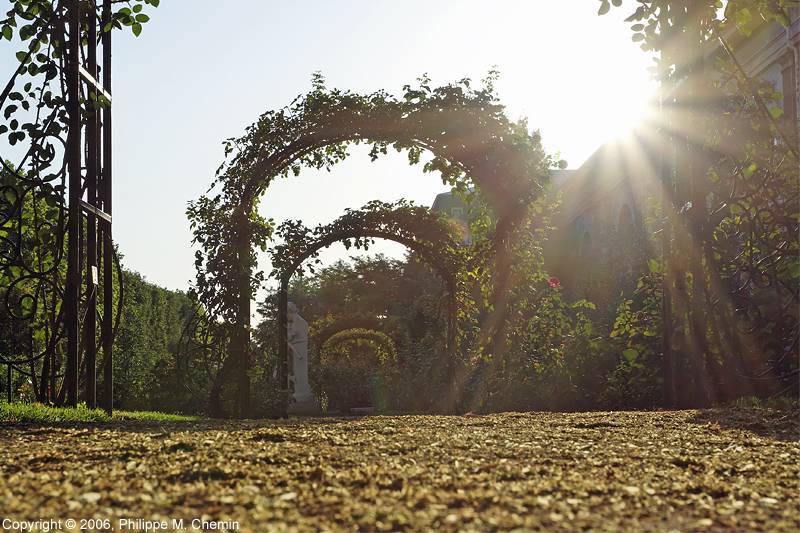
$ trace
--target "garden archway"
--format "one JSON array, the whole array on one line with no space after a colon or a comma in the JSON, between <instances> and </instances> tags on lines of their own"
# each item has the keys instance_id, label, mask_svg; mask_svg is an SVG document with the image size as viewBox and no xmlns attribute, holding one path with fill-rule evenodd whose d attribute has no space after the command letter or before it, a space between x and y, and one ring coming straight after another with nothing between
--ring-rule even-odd
<instances>
[{"instance_id":1,"label":"garden archway","mask_svg":"<svg viewBox=\"0 0 800 533\"><path fill-rule=\"evenodd\" d=\"M299 174L302 168L328 169L346 158L349 145L364 143L371 146L370 155L373 160L391 148L407 152L410 164L418 163L423 153L431 155L423 170L439 172L443 181L462 190L475 184L494 211L493 237L485 255L492 261L490 306L495 317L487 322L493 330L502 327L506 301L501 297L509 281L510 265L507 257L514 228L540 190L554 161L544 153L538 133L530 134L525 121L513 122L507 116L494 91L492 73L480 89L471 88L468 78L432 90L427 79L420 79L418 87L405 86L400 99L382 91L366 95L326 88L322 76L315 76L313 90L285 108L264 113L240 138L225 141L226 162L219 168L215 184L220 192L191 203L188 210L195 241L205 249L196 255L197 295L212 311L235 326L231 353L238 361L240 415L248 412L249 390L247 371L250 366L249 338L252 297L264 276L257 271L254 247L264 248L271 236L271 224L256 213L257 201L276 177Z\"/></svg>"},{"instance_id":2,"label":"garden archway","mask_svg":"<svg viewBox=\"0 0 800 533\"><path fill-rule=\"evenodd\" d=\"M339 331L329 337L316 355L314 368L311 372L314 392L325 410L332 409L345 412L352 407L370 407L380 409L387 408L397 401L396 390L392 385L396 380L398 372L398 355L394 340L382 331L362 328L352 328Z\"/></svg>"},{"instance_id":3,"label":"garden archway","mask_svg":"<svg viewBox=\"0 0 800 533\"><path fill-rule=\"evenodd\" d=\"M367 248L372 239L384 239L402 244L422 258L442 279L447 293L446 311L447 317L446 353L449 358L454 357L458 335L457 328L458 303L460 294L459 277L466 262L465 254L453 227L442 216L427 209L402 201L390 204L374 200L359 210L350 210L330 224L318 226L312 231L296 221L286 221L276 231L286 241L272 248L270 252L274 269L272 275L279 280L278 333L278 350L281 371L280 380L282 388L288 389L288 349L287 336L289 283L295 272L302 269L303 262L317 257L320 250L338 242L344 242L357 248ZM327 340L336 333L332 331Z\"/></svg>"},{"instance_id":4,"label":"garden archway","mask_svg":"<svg viewBox=\"0 0 800 533\"><path fill-rule=\"evenodd\" d=\"M323 319L317 321L310 327L310 345L314 345L315 349L320 349L330 337L341 331L353 329L360 329L382 331L391 338L394 332L389 331L393 328L387 325L387 319L367 314L352 314L348 315L335 317L329 316ZM397 339L393 338L393 342L397 345Z\"/></svg>"},{"instance_id":5,"label":"garden archway","mask_svg":"<svg viewBox=\"0 0 800 533\"><path fill-rule=\"evenodd\" d=\"M349 328L337 332L332 335L320 346L318 358L322 360L328 351L342 344L353 341L364 340L376 345L384 349L388 358L392 361L397 361L397 351L395 343L391 337L382 331L363 328Z\"/></svg>"}]
</instances>

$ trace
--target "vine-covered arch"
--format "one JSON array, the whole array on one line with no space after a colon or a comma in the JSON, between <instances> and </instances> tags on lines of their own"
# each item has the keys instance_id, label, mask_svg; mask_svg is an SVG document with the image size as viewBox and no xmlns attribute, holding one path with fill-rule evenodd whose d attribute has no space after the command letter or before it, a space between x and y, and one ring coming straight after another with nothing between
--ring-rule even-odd
<instances>
[{"instance_id":1,"label":"vine-covered arch","mask_svg":"<svg viewBox=\"0 0 800 533\"><path fill-rule=\"evenodd\" d=\"M348 342L363 340L384 348L387 356L387 360L382 361L382 364L393 363L397 361L397 349L394 341L390 336L383 332L378 330L363 328L350 328L339 331L328 337L320 347L319 360L322 362L327 351Z\"/></svg>"},{"instance_id":2,"label":"vine-covered arch","mask_svg":"<svg viewBox=\"0 0 800 533\"><path fill-rule=\"evenodd\" d=\"M383 318L369 314L356 313L342 316L338 316L328 315L316 321L311 325L309 338L311 346L318 350L333 335L341 331L352 329L362 329L382 331L393 338L393 342L398 343L395 332L388 317Z\"/></svg>"},{"instance_id":3,"label":"vine-covered arch","mask_svg":"<svg viewBox=\"0 0 800 533\"><path fill-rule=\"evenodd\" d=\"M373 160L391 147L407 153L410 165L420 162L423 152L431 156L424 166L425 172L439 172L444 182L463 191L474 184L494 210L493 237L487 254L494 262L490 303L496 318L488 322L494 328L503 323L505 300L501 296L509 283L510 265L507 255L514 228L540 190L554 161L544 153L538 133L529 133L526 121L510 121L494 91L495 74L491 74L480 88L473 88L468 79L433 89L425 78L415 87L406 84L399 98L382 91L366 95L326 88L322 76L315 76L312 91L296 99L290 106L264 113L241 137L225 141L226 162L221 165L212 188L218 192L190 204L188 211L196 241L205 249L196 253L197 281L195 289L200 298L214 314L236 326L232 352L238 360L240 414L246 414L249 395L247 371L250 365L249 342L251 299L265 276L256 270L255 247L266 248L274 226L256 212L258 200L275 178L299 173L302 168L328 169L347 158L349 145L364 143L371 146L370 155Z\"/></svg>"},{"instance_id":4,"label":"vine-covered arch","mask_svg":"<svg viewBox=\"0 0 800 533\"><path fill-rule=\"evenodd\" d=\"M343 242L348 246L367 249L373 239L378 238L400 243L421 257L424 262L442 278L447 294L446 314L447 322L446 351L448 355L454 354L457 340L457 318L460 293L459 275L463 273L466 262L466 254L452 225L439 214L402 200L395 203L372 201L359 210L346 210L345 214L329 224L310 229L298 221L287 221L278 226L277 233L284 241L270 249L273 268L271 276L279 280L278 331L278 351L281 364L281 383L284 388L288 388L288 348L287 341L288 291L291 278L308 259L317 258L320 250L338 242Z\"/></svg>"},{"instance_id":5,"label":"vine-covered arch","mask_svg":"<svg viewBox=\"0 0 800 533\"><path fill-rule=\"evenodd\" d=\"M432 90L424 78L418 88L405 85L402 99L381 91L366 95L326 88L322 76L315 76L313 90L286 108L265 113L238 139L229 139L226 143L226 155L235 154L219 171L218 178L227 197L235 202L241 213L252 210L257 200L277 176L298 175L302 167L329 168L347 157L349 144L367 143L371 145L370 156L374 159L387 152L389 145L399 151L407 150L410 164L418 163L424 150L434 156L425 166L425 171L439 171L445 182L456 185L474 182L504 219L513 214L540 190L538 179L546 177L551 161L543 152L538 134L529 134L525 121L512 122L506 115L494 92L492 76L486 80L483 88L474 90L467 79Z\"/></svg>"}]
</instances>

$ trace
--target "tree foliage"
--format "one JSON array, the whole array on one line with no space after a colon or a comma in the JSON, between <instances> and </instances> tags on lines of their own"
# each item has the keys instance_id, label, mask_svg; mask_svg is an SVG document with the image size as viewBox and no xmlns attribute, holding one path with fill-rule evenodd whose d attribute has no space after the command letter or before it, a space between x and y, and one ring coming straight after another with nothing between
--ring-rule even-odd
<instances>
[{"instance_id":1,"label":"tree foliage","mask_svg":"<svg viewBox=\"0 0 800 533\"><path fill-rule=\"evenodd\" d=\"M760 27L776 23L787 26L790 8L799 7L796 1L733 0L724 4L718 1L680 2L660 0L642 0L629 18L634 39L646 51L657 52L655 74L662 85L661 135L675 154L671 171L665 178L666 197L662 225L673 237L667 244L668 252L658 270L663 273L663 295L670 297L669 329L664 332L668 348L666 401L694 405L751 394L768 395L797 390L800 368L798 359L800 276L796 258L800 252L800 195L800 160L798 156L797 126L782 116L779 93L769 83L751 78L740 63L737 46ZM688 383L675 384L676 374L689 375ZM608 1L601 0L601 12L609 11Z\"/></svg>"},{"instance_id":2,"label":"tree foliage","mask_svg":"<svg viewBox=\"0 0 800 533\"><path fill-rule=\"evenodd\" d=\"M121 409L134 410L154 410L168 412L197 413L206 412L207 391L211 380L206 368L198 360L191 365L183 364L181 356L187 352L179 350L184 329L193 317L196 305L185 293L168 290L147 282L139 273L124 271L125 308L115 341L114 376L115 405Z\"/></svg>"}]
</instances>

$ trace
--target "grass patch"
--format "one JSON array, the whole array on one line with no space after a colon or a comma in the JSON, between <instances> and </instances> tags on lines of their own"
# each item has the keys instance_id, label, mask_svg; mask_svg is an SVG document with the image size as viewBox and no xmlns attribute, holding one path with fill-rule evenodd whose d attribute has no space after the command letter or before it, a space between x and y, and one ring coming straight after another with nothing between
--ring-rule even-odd
<instances>
[{"instance_id":1,"label":"grass patch","mask_svg":"<svg viewBox=\"0 0 800 533\"><path fill-rule=\"evenodd\" d=\"M5 403L0 403L0 421L9 422L105 422L112 420L105 412L99 409L90 409L84 405L73 408L47 406L40 403Z\"/></svg>"},{"instance_id":2,"label":"grass patch","mask_svg":"<svg viewBox=\"0 0 800 533\"><path fill-rule=\"evenodd\" d=\"M165 413L151 411L115 411L110 418L102 409L89 409L85 404L81 404L77 407L53 407L38 403L10 403L0 402L0 422L20 423L25 422L51 423L58 422L96 422L135 421L168 422L195 422L203 419L200 417Z\"/></svg>"},{"instance_id":3,"label":"grass patch","mask_svg":"<svg viewBox=\"0 0 800 533\"><path fill-rule=\"evenodd\" d=\"M195 422L203 420L203 417L188 415L165 413L154 411L115 411L113 414L113 420L131 420L146 421L169 422Z\"/></svg>"}]
</instances>

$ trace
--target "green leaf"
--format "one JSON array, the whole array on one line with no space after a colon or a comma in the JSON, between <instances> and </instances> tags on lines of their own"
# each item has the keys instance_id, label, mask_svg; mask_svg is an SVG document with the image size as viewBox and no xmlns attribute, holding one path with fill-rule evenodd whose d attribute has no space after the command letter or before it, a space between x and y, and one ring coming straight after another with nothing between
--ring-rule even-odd
<instances>
[{"instance_id":1,"label":"green leaf","mask_svg":"<svg viewBox=\"0 0 800 533\"><path fill-rule=\"evenodd\" d=\"M769 109L770 114L774 119L778 119L779 118L784 114L784 110L780 107L776 106Z\"/></svg>"},{"instance_id":2,"label":"green leaf","mask_svg":"<svg viewBox=\"0 0 800 533\"><path fill-rule=\"evenodd\" d=\"M11 188L4 188L3 192L6 200L9 204L15 204L17 200L17 194L15 189Z\"/></svg>"},{"instance_id":3,"label":"green leaf","mask_svg":"<svg viewBox=\"0 0 800 533\"><path fill-rule=\"evenodd\" d=\"M652 258L648 260L648 267L650 272L653 273L658 273L661 271L661 267L660 262L656 259Z\"/></svg>"},{"instance_id":4,"label":"green leaf","mask_svg":"<svg viewBox=\"0 0 800 533\"><path fill-rule=\"evenodd\" d=\"M752 19L752 14L748 8L743 8L736 11L735 16L735 21L738 26L744 26L748 24Z\"/></svg>"},{"instance_id":5,"label":"green leaf","mask_svg":"<svg viewBox=\"0 0 800 533\"><path fill-rule=\"evenodd\" d=\"M795 279L800 278L800 261L794 261L789 269L789 273L791 277Z\"/></svg>"},{"instance_id":6,"label":"green leaf","mask_svg":"<svg viewBox=\"0 0 800 533\"><path fill-rule=\"evenodd\" d=\"M137 14L135 18L136 21L141 23L145 23L149 21L150 19L148 15L144 14Z\"/></svg>"},{"instance_id":7,"label":"green leaf","mask_svg":"<svg viewBox=\"0 0 800 533\"><path fill-rule=\"evenodd\" d=\"M623 350L622 354L629 363L633 363L639 355L637 350L636 350L632 348L628 348L628 349Z\"/></svg>"},{"instance_id":8,"label":"green leaf","mask_svg":"<svg viewBox=\"0 0 800 533\"><path fill-rule=\"evenodd\" d=\"M13 36L13 31L11 27L7 25L3 27L2 32L3 37L8 40L11 41Z\"/></svg>"},{"instance_id":9,"label":"green leaf","mask_svg":"<svg viewBox=\"0 0 800 533\"><path fill-rule=\"evenodd\" d=\"M27 56L27 52L25 51L20 51L16 53L16 57L19 62L24 62Z\"/></svg>"},{"instance_id":10,"label":"green leaf","mask_svg":"<svg viewBox=\"0 0 800 533\"><path fill-rule=\"evenodd\" d=\"M603 15L607 13L610 9L610 5L608 1L606 0L601 0L601 4L599 9L598 11L598 15Z\"/></svg>"},{"instance_id":11,"label":"green leaf","mask_svg":"<svg viewBox=\"0 0 800 533\"><path fill-rule=\"evenodd\" d=\"M142 31L142 27L140 23L134 23L132 26L132 31L135 36L139 36L140 35Z\"/></svg>"},{"instance_id":12,"label":"green leaf","mask_svg":"<svg viewBox=\"0 0 800 533\"><path fill-rule=\"evenodd\" d=\"M40 240L45 243L49 243L52 237L52 229L48 226L44 226L38 230L37 235Z\"/></svg>"}]
</instances>

